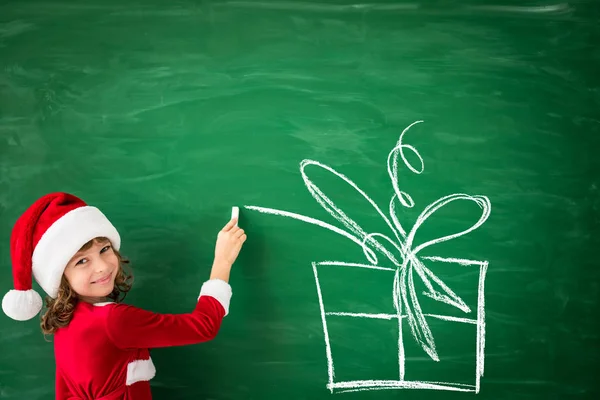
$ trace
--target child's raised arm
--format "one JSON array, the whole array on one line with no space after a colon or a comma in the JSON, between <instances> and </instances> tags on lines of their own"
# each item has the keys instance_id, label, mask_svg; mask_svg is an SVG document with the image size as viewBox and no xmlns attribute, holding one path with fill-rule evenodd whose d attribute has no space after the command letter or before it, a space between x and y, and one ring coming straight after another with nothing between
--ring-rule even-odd
<instances>
[{"instance_id":1,"label":"child's raised arm","mask_svg":"<svg viewBox=\"0 0 600 400\"><path fill-rule=\"evenodd\" d=\"M215 256L210 278L213 279L220 279L228 283L231 268L237 257L246 238L244 230L238 227L237 224L238 219L235 218L230 220L228 224L218 233L217 242L215 248Z\"/></svg>"},{"instance_id":2,"label":"child's raised arm","mask_svg":"<svg viewBox=\"0 0 600 400\"><path fill-rule=\"evenodd\" d=\"M218 234L215 250L215 257L210 277L202 286L195 309L191 313L181 314L160 314L140 309L132 306L117 304L107 306L106 330L109 337L118 348L149 348L178 346L199 343L214 339L220 328L223 317L228 314L231 295L231 288L228 282L231 268L237 257L242 246L246 239L245 232L236 225L238 219L232 219Z\"/></svg>"}]
</instances>

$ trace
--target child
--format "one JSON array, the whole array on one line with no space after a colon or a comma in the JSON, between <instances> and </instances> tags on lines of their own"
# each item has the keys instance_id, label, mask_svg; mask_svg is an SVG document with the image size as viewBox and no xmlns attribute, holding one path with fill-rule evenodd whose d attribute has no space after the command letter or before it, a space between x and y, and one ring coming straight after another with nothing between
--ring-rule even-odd
<instances>
[{"instance_id":1,"label":"child","mask_svg":"<svg viewBox=\"0 0 600 400\"><path fill-rule=\"evenodd\" d=\"M3 297L2 306L4 313L16 320L28 320L38 314L42 307L41 297L32 288L32 275L48 295L47 302L48 309L42 318L43 333L53 333L56 364L56 399L83 400L151 400L150 380L155 376L155 369L149 354L149 348L186 345L212 340L219 330L223 317L227 315L232 294L229 279L230 270L246 238L245 232L236 225L237 219L231 220L218 234L210 279L203 283L194 310L186 314L158 314L119 303L130 288L130 278L122 268L119 233L103 213L74 196L66 193L51 193L40 198L17 220L11 236L14 288Z\"/></svg>"}]
</instances>

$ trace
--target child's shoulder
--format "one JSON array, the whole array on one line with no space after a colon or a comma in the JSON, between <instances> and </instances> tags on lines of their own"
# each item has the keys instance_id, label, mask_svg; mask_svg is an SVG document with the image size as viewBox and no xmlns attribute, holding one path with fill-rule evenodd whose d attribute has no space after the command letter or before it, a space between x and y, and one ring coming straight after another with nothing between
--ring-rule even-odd
<instances>
[{"instance_id":1,"label":"child's shoulder","mask_svg":"<svg viewBox=\"0 0 600 400\"><path fill-rule=\"evenodd\" d=\"M104 318L112 313L115 308L128 307L125 304L112 301L101 302L95 303L89 303L81 301L77 306L74 317L83 316L89 318Z\"/></svg>"},{"instance_id":2,"label":"child's shoulder","mask_svg":"<svg viewBox=\"0 0 600 400\"><path fill-rule=\"evenodd\" d=\"M143 312L145 311L135 306L120 302L109 301L99 303L89 304L86 307L94 314L103 317L108 317L113 318L113 317L125 314L131 315L137 312Z\"/></svg>"},{"instance_id":3,"label":"child's shoulder","mask_svg":"<svg viewBox=\"0 0 600 400\"><path fill-rule=\"evenodd\" d=\"M83 329L84 330L90 329L90 327L96 327L100 328L105 327L107 321L112 314L111 310L121 306L120 304L115 302L90 303L83 301L79 301L76 305L72 317L67 325L60 328L56 331L57 337L68 332L79 332Z\"/></svg>"},{"instance_id":4,"label":"child's shoulder","mask_svg":"<svg viewBox=\"0 0 600 400\"><path fill-rule=\"evenodd\" d=\"M72 320L69 325L83 325L87 326L92 325L97 325L105 327L111 324L111 320L116 320L121 321L132 317L135 313L136 308L127 304L113 301L105 301L107 302L95 303L80 302L77 306Z\"/></svg>"}]
</instances>

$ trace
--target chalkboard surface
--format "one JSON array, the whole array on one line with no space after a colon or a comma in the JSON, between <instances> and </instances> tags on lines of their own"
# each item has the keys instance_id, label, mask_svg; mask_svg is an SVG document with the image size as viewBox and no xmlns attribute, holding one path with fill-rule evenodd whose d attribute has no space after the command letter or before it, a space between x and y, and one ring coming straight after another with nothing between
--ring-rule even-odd
<instances>
[{"instance_id":1,"label":"chalkboard surface","mask_svg":"<svg viewBox=\"0 0 600 400\"><path fill-rule=\"evenodd\" d=\"M158 374L152 382L155 399L266 399L461 398L502 399L598 398L597 377L600 277L596 253L599 241L600 172L600 15L597 2L491 1L432 2L390 1L353 3L346 1L45 1L4 1L0 6L0 256L5 269L0 278L3 293L11 287L9 240L11 226L28 204L49 191L68 191L101 208L122 232L122 253L131 260L136 280L127 302L159 312L186 312L192 309L202 281L208 277L217 230L228 220L232 206L240 206L240 224L248 233L248 240L230 278L234 292L231 310L216 341L201 345L152 351ZM0 315L0 399L52 399L54 389L53 347L41 335L37 319L21 324Z\"/></svg>"}]
</instances>

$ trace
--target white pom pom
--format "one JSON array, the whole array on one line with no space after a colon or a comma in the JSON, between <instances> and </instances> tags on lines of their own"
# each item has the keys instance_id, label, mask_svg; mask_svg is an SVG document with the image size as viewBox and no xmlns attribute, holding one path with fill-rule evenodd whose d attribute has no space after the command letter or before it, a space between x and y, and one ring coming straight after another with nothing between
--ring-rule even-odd
<instances>
[{"instance_id":1,"label":"white pom pom","mask_svg":"<svg viewBox=\"0 0 600 400\"><path fill-rule=\"evenodd\" d=\"M2 303L2 308L5 314L11 318L18 321L25 321L30 319L37 315L42 310L42 300L39 294L31 289L26 291L10 290L4 297Z\"/></svg>"}]
</instances>

